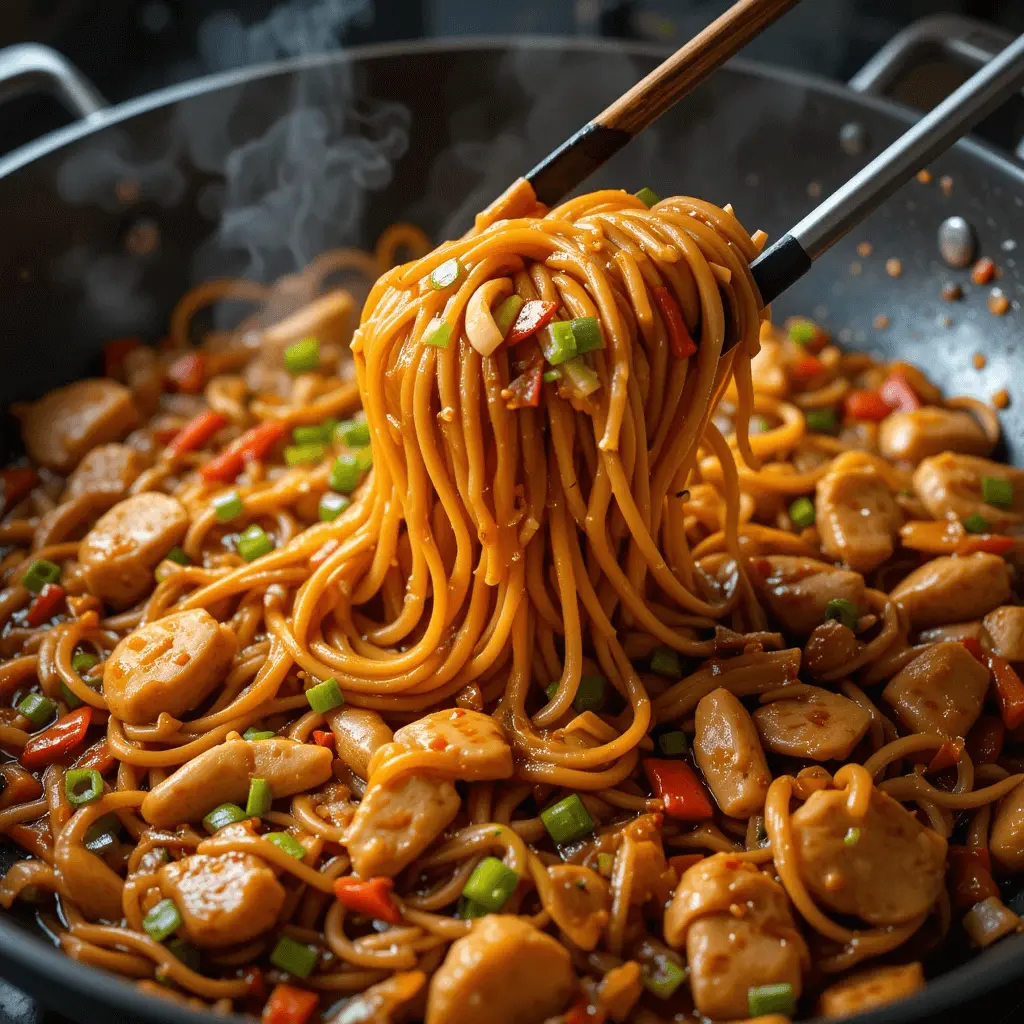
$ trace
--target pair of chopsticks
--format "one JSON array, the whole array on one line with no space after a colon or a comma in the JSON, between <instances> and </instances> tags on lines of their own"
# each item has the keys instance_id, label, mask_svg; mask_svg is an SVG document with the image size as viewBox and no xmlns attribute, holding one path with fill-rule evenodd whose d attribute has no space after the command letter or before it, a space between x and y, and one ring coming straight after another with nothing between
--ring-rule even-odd
<instances>
[{"instance_id":1,"label":"pair of chopsticks","mask_svg":"<svg viewBox=\"0 0 1024 1024\"><path fill-rule=\"evenodd\" d=\"M751 263L751 270L765 306L803 276L815 260L916 173L970 129L1024 83L1024 38L1023 34L912 127ZM711 73L800 0L741 0L605 109L525 175L538 199L549 206L557 203Z\"/></svg>"}]
</instances>

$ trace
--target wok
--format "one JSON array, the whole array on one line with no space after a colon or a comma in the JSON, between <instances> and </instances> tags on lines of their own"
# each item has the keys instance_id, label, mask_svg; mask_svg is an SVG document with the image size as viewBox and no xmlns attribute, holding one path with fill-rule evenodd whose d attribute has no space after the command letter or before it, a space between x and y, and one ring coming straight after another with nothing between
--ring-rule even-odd
<instances>
[{"instance_id":1,"label":"wok","mask_svg":"<svg viewBox=\"0 0 1024 1024\"><path fill-rule=\"evenodd\" d=\"M439 238L465 229L477 208L661 59L656 47L530 39L385 46L250 69L192 82L104 111L93 91L50 54L21 52L20 59L88 117L0 160L0 204L5 228L0 270L0 337L5 359L0 388L2 408L99 369L100 343L120 334L159 339L175 301L195 281L230 272L272 278L333 244L369 244L392 221L409 219ZM918 362L945 391L987 398L1003 386L1014 392L1019 312L998 318L986 310L987 288L971 287L966 271L951 271L940 262L935 233L943 218L959 213L976 227L980 250L1003 266L1002 288L1013 301L1024 293L1024 281L1012 250L1024 233L1024 167L980 144L964 141L937 163L932 184L910 183L778 302L776 316L799 312L815 316L855 348ZM735 61L714 76L587 184L695 194L720 204L732 201L744 225L778 235L901 131L914 115L877 98L811 76ZM40 938L30 919L0 916L0 974L75 1021L191 1022L210 1018L139 993L110 975L73 963ZM1003 942L938 977L919 996L862 1018L877 1024L926 1019L1024 976L1024 935ZM1009 456L1024 463L1024 404L1014 401L1002 416ZM939 296L947 278L965 285L965 301L950 305ZM0 445L7 456L17 451L17 434L5 421ZM902 260L901 277L886 275L887 257ZM875 255L858 257L856 245L867 239ZM988 358L981 372L971 366L975 351ZM949 194L937 184L943 174L953 179ZM886 330L872 326L878 315L889 317Z\"/></svg>"}]
</instances>

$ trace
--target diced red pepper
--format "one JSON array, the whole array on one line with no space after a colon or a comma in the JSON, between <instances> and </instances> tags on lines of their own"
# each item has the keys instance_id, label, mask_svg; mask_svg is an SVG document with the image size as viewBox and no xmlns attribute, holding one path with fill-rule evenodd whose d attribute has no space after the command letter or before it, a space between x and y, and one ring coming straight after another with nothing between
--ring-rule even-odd
<instances>
[{"instance_id":1,"label":"diced red pepper","mask_svg":"<svg viewBox=\"0 0 1024 1024\"><path fill-rule=\"evenodd\" d=\"M964 738L957 737L953 740L944 740L929 764L927 768L927 774L936 773L957 764L960 759L964 746Z\"/></svg>"},{"instance_id":2,"label":"diced red pepper","mask_svg":"<svg viewBox=\"0 0 1024 1024\"><path fill-rule=\"evenodd\" d=\"M666 326L672 352L678 358L687 358L695 354L698 349L686 326L679 303L666 286L658 286L653 289L652 293Z\"/></svg>"},{"instance_id":3,"label":"diced red pepper","mask_svg":"<svg viewBox=\"0 0 1024 1024\"><path fill-rule=\"evenodd\" d=\"M668 859L668 864L676 873L679 878L691 867L705 859L703 854L695 853L697 854L685 854L673 856Z\"/></svg>"},{"instance_id":4,"label":"diced red pepper","mask_svg":"<svg viewBox=\"0 0 1024 1024\"><path fill-rule=\"evenodd\" d=\"M1013 730L1024 723L1024 683L1007 660L997 655L986 653L975 638L968 637L960 641L971 653L975 658L988 667L992 680L996 699L1002 720L1007 729Z\"/></svg>"},{"instance_id":5,"label":"diced red pepper","mask_svg":"<svg viewBox=\"0 0 1024 1024\"><path fill-rule=\"evenodd\" d=\"M851 419L878 422L886 418L893 411L877 392L864 389L854 389L847 393L844 400L844 405L846 416Z\"/></svg>"},{"instance_id":6,"label":"diced red pepper","mask_svg":"<svg viewBox=\"0 0 1024 1024\"><path fill-rule=\"evenodd\" d=\"M202 449L227 422L227 418L212 410L206 410L188 423L169 441L168 448L177 454L181 454L192 451Z\"/></svg>"},{"instance_id":7,"label":"diced red pepper","mask_svg":"<svg viewBox=\"0 0 1024 1024\"><path fill-rule=\"evenodd\" d=\"M524 304L506 338L506 342L509 347L515 346L541 329L551 321L557 311L558 303L540 300L531 300Z\"/></svg>"},{"instance_id":8,"label":"diced red pepper","mask_svg":"<svg viewBox=\"0 0 1024 1024\"><path fill-rule=\"evenodd\" d=\"M265 459L274 446L287 435L288 429L283 421L271 420L251 428L233 442L219 455L201 467L200 472L204 479L213 482L231 482L241 473L246 462Z\"/></svg>"},{"instance_id":9,"label":"diced red pepper","mask_svg":"<svg viewBox=\"0 0 1024 1024\"><path fill-rule=\"evenodd\" d=\"M966 910L982 900L992 896L999 897L999 891L991 873L991 863L988 849L951 845L948 848L948 860L947 879L953 903L958 910Z\"/></svg>"},{"instance_id":10,"label":"diced red pepper","mask_svg":"<svg viewBox=\"0 0 1024 1024\"><path fill-rule=\"evenodd\" d=\"M586 998L580 998L567 1012L565 1016L565 1024L604 1024L606 1017L605 1011L589 1003Z\"/></svg>"},{"instance_id":11,"label":"diced red pepper","mask_svg":"<svg viewBox=\"0 0 1024 1024\"><path fill-rule=\"evenodd\" d=\"M984 651L981 646L980 642L974 637L963 637L960 642L976 659L984 664L986 663L986 656Z\"/></svg>"},{"instance_id":12,"label":"diced red pepper","mask_svg":"<svg viewBox=\"0 0 1024 1024\"><path fill-rule=\"evenodd\" d=\"M898 371L893 371L882 384L879 390L879 394L883 401L892 409L902 411L915 411L922 406L919 398L903 373Z\"/></svg>"},{"instance_id":13,"label":"diced red pepper","mask_svg":"<svg viewBox=\"0 0 1024 1024\"><path fill-rule=\"evenodd\" d=\"M802 383L806 383L818 376L825 370L825 366L820 359L811 354L804 354L790 367L790 376L795 380Z\"/></svg>"},{"instance_id":14,"label":"diced red pepper","mask_svg":"<svg viewBox=\"0 0 1024 1024\"><path fill-rule=\"evenodd\" d=\"M977 261L972 269L971 276L973 283L981 285L991 282L995 276L996 270L996 266L992 260L986 256Z\"/></svg>"},{"instance_id":15,"label":"diced red pepper","mask_svg":"<svg viewBox=\"0 0 1024 1024\"><path fill-rule=\"evenodd\" d=\"M713 807L706 791L689 764L680 760L665 760L648 758L643 761L644 770L655 796L662 798L666 815L680 821L701 821L713 817Z\"/></svg>"},{"instance_id":16,"label":"diced red pepper","mask_svg":"<svg viewBox=\"0 0 1024 1024\"><path fill-rule=\"evenodd\" d=\"M313 730L312 735L315 744L324 747L333 748L335 744L335 737L332 731L318 730Z\"/></svg>"},{"instance_id":17,"label":"diced red pepper","mask_svg":"<svg viewBox=\"0 0 1024 1024\"><path fill-rule=\"evenodd\" d=\"M142 344L138 337L127 337L129 338L116 339L106 343L103 352L105 377L117 378L121 376L125 361L128 354Z\"/></svg>"},{"instance_id":18,"label":"diced red pepper","mask_svg":"<svg viewBox=\"0 0 1024 1024\"><path fill-rule=\"evenodd\" d=\"M276 985L263 1009L262 1018L263 1024L306 1024L320 1001L317 993L283 983Z\"/></svg>"},{"instance_id":19,"label":"diced red pepper","mask_svg":"<svg viewBox=\"0 0 1024 1024\"><path fill-rule=\"evenodd\" d=\"M390 894L394 884L391 878L382 875L364 881L352 876L346 876L335 880L334 891L339 903L347 909L368 915L376 919L395 924L401 923L402 919L400 909L392 900Z\"/></svg>"},{"instance_id":20,"label":"diced red pepper","mask_svg":"<svg viewBox=\"0 0 1024 1024\"><path fill-rule=\"evenodd\" d=\"M197 394L202 391L205 383L207 361L205 356L198 352L190 352L175 360L168 368L166 374L168 382L181 392L189 394Z\"/></svg>"},{"instance_id":21,"label":"diced red pepper","mask_svg":"<svg viewBox=\"0 0 1024 1024\"><path fill-rule=\"evenodd\" d=\"M1016 538L1008 536L995 534L983 534L973 535L967 534L956 545L956 554L969 554L977 552L983 552L1003 556L1016 547L1018 542Z\"/></svg>"},{"instance_id":22,"label":"diced red pepper","mask_svg":"<svg viewBox=\"0 0 1024 1024\"><path fill-rule=\"evenodd\" d=\"M36 628L47 622L56 614L66 595L65 589L61 586L56 584L46 584L30 605L25 620L28 626Z\"/></svg>"},{"instance_id":23,"label":"diced red pepper","mask_svg":"<svg viewBox=\"0 0 1024 1024\"><path fill-rule=\"evenodd\" d=\"M508 389L512 393L506 403L508 410L514 410L526 407L539 407L542 386L543 364L538 363L516 378L511 382Z\"/></svg>"},{"instance_id":24,"label":"diced red pepper","mask_svg":"<svg viewBox=\"0 0 1024 1024\"><path fill-rule=\"evenodd\" d=\"M105 739L101 739L86 749L73 763L73 768L96 769L101 775L105 775L113 769L117 762L111 753Z\"/></svg>"},{"instance_id":25,"label":"diced red pepper","mask_svg":"<svg viewBox=\"0 0 1024 1024\"><path fill-rule=\"evenodd\" d=\"M1001 719L991 715L983 715L975 724L966 738L966 748L974 765L995 763L999 758L1004 744L1006 729Z\"/></svg>"},{"instance_id":26,"label":"diced red pepper","mask_svg":"<svg viewBox=\"0 0 1024 1024\"><path fill-rule=\"evenodd\" d=\"M260 967L250 967L244 973L243 978L248 987L248 993L251 998L261 1000L265 1000L267 996L267 986L263 971Z\"/></svg>"},{"instance_id":27,"label":"diced red pepper","mask_svg":"<svg viewBox=\"0 0 1024 1024\"><path fill-rule=\"evenodd\" d=\"M35 470L25 467L4 470L0 476L3 487L3 512L5 513L25 498L38 483L39 477Z\"/></svg>"},{"instance_id":28,"label":"diced red pepper","mask_svg":"<svg viewBox=\"0 0 1024 1024\"><path fill-rule=\"evenodd\" d=\"M30 738L23 750L19 760L24 767L30 770L35 770L57 761L72 751L84 740L93 717L93 708L86 705L65 715L43 732Z\"/></svg>"}]
</instances>

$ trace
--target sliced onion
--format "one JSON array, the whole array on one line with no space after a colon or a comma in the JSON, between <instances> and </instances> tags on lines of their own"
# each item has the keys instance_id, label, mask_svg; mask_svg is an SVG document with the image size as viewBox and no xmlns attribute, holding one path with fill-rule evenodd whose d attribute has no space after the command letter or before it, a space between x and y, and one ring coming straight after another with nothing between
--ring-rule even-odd
<instances>
[{"instance_id":1,"label":"sliced onion","mask_svg":"<svg viewBox=\"0 0 1024 1024\"><path fill-rule=\"evenodd\" d=\"M504 340L491 312L492 305L512 292L512 282L510 278L505 277L486 281L476 289L467 304L465 316L465 332L473 348L483 356L490 356Z\"/></svg>"},{"instance_id":2,"label":"sliced onion","mask_svg":"<svg viewBox=\"0 0 1024 1024\"><path fill-rule=\"evenodd\" d=\"M975 945L984 948L1020 927L1021 919L995 896L979 901L964 916L963 925Z\"/></svg>"}]
</instances>

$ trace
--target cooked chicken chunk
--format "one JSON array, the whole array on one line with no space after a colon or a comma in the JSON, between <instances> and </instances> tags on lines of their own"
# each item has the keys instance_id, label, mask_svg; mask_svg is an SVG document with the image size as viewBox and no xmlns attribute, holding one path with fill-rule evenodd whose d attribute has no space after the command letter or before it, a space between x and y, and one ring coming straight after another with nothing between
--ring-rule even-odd
<instances>
[{"instance_id":1,"label":"cooked chicken chunk","mask_svg":"<svg viewBox=\"0 0 1024 1024\"><path fill-rule=\"evenodd\" d=\"M104 666L103 692L111 713L122 720L134 724L153 722L162 711L178 717L202 703L221 681L236 652L237 642L230 627L220 624L203 608L171 614L137 629L119 642Z\"/></svg>"},{"instance_id":2,"label":"cooked chicken chunk","mask_svg":"<svg viewBox=\"0 0 1024 1024\"><path fill-rule=\"evenodd\" d=\"M123 438L136 424L138 416L130 391L122 385L109 379L85 379L50 392L29 407L22 421L22 432L26 448L32 459L46 467L61 472L70 472L92 447Z\"/></svg>"},{"instance_id":3,"label":"cooked chicken chunk","mask_svg":"<svg viewBox=\"0 0 1024 1024\"><path fill-rule=\"evenodd\" d=\"M963 521L975 515L982 516L994 532L1001 532L1024 521L1024 471L983 458L946 451L921 462L913 476L914 489L931 516L941 522L952 515ZM984 501L982 481L984 477L1010 481L1012 489L1012 501L1010 509L994 506Z\"/></svg>"},{"instance_id":4,"label":"cooked chicken chunk","mask_svg":"<svg viewBox=\"0 0 1024 1024\"><path fill-rule=\"evenodd\" d=\"M989 672L961 643L943 642L931 646L911 662L888 683L882 694L883 699L894 708L901 723L913 732L938 733L947 737L965 736L981 714L989 683Z\"/></svg>"},{"instance_id":5,"label":"cooked chicken chunk","mask_svg":"<svg viewBox=\"0 0 1024 1024\"><path fill-rule=\"evenodd\" d=\"M145 468L145 460L140 452L128 445L116 443L97 446L88 452L68 479L64 499L70 500L88 495L100 497L112 504L126 496L129 488Z\"/></svg>"},{"instance_id":6,"label":"cooked chicken chunk","mask_svg":"<svg viewBox=\"0 0 1024 1024\"><path fill-rule=\"evenodd\" d=\"M870 727L871 718L868 711L850 699L825 689L807 686L792 697L772 701L757 709L753 717L764 745L774 753L822 761L847 759Z\"/></svg>"},{"instance_id":7,"label":"cooked chicken chunk","mask_svg":"<svg viewBox=\"0 0 1024 1024\"><path fill-rule=\"evenodd\" d=\"M173 546L179 543L187 531L189 518L185 508L175 499L162 493L146 492L125 499L106 512L82 541L79 552L83 574L90 591L115 608L127 608L151 591L155 568Z\"/></svg>"},{"instance_id":8,"label":"cooked chicken chunk","mask_svg":"<svg viewBox=\"0 0 1024 1024\"><path fill-rule=\"evenodd\" d=\"M703 697L697 706L695 714L696 731L693 743L696 760L717 803L724 813L733 817L746 818L762 810L771 777L754 723L749 713L735 696L723 687Z\"/></svg>"},{"instance_id":9,"label":"cooked chicken chunk","mask_svg":"<svg viewBox=\"0 0 1024 1024\"><path fill-rule=\"evenodd\" d=\"M754 560L753 580L785 631L792 634L806 636L824 620L826 606L831 599L846 599L860 609L863 605L865 587L863 578L855 572L836 568L826 563L800 556L774 555Z\"/></svg>"},{"instance_id":10,"label":"cooked chicken chunk","mask_svg":"<svg viewBox=\"0 0 1024 1024\"><path fill-rule=\"evenodd\" d=\"M393 740L392 731L377 711L345 705L330 712L325 716L335 738L335 748L338 756L356 775L365 780L369 777L370 760L377 749Z\"/></svg>"},{"instance_id":11,"label":"cooked chicken chunk","mask_svg":"<svg viewBox=\"0 0 1024 1024\"><path fill-rule=\"evenodd\" d=\"M838 670L852 660L860 650L860 644L854 631L834 618L815 627L804 646L804 661L809 672L814 676L819 678L831 672Z\"/></svg>"},{"instance_id":12,"label":"cooked chicken chunk","mask_svg":"<svg viewBox=\"0 0 1024 1024\"><path fill-rule=\"evenodd\" d=\"M819 1013L826 1017L844 1017L862 1013L907 998L924 987L924 978L922 966L918 961L906 964L872 967L858 972L827 988L820 996Z\"/></svg>"},{"instance_id":13,"label":"cooked chicken chunk","mask_svg":"<svg viewBox=\"0 0 1024 1024\"><path fill-rule=\"evenodd\" d=\"M901 519L900 510L884 478L871 465L827 473L817 484L815 501L816 523L821 539L822 549L831 559L844 562L852 569L861 573L870 572L891 556Z\"/></svg>"},{"instance_id":14,"label":"cooked chicken chunk","mask_svg":"<svg viewBox=\"0 0 1024 1024\"><path fill-rule=\"evenodd\" d=\"M945 556L932 559L905 577L891 592L892 599L900 603L910 618L912 626L918 629L961 622L981 617L1010 598L1010 574L1006 562L998 556L980 552L966 556Z\"/></svg>"},{"instance_id":15,"label":"cooked chicken chunk","mask_svg":"<svg viewBox=\"0 0 1024 1024\"><path fill-rule=\"evenodd\" d=\"M285 890L266 863L254 855L233 851L216 855L195 854L163 866L158 872L159 884L164 896L173 900L181 915L185 934L192 943L201 948L218 948L237 945L253 939L273 926L284 904Z\"/></svg>"},{"instance_id":16,"label":"cooked chicken chunk","mask_svg":"<svg viewBox=\"0 0 1024 1024\"><path fill-rule=\"evenodd\" d=\"M989 841L989 849L993 862L1005 870L1015 872L1024 871L1024 782L1012 789L999 803L994 816Z\"/></svg>"},{"instance_id":17,"label":"cooked chicken chunk","mask_svg":"<svg viewBox=\"0 0 1024 1024\"><path fill-rule=\"evenodd\" d=\"M610 905L610 890L608 882L595 872L583 866L571 864L556 864L547 868L553 886L553 900L548 909L559 928L580 948L587 951L595 949L608 922Z\"/></svg>"},{"instance_id":18,"label":"cooked chicken chunk","mask_svg":"<svg viewBox=\"0 0 1024 1024\"><path fill-rule=\"evenodd\" d=\"M469 781L503 779L511 776L513 769L511 750L501 726L493 717L471 710L458 708L431 713L399 729L394 736L395 742L411 750L428 750L436 753L442 758L451 760L455 777Z\"/></svg>"},{"instance_id":19,"label":"cooked chicken chunk","mask_svg":"<svg viewBox=\"0 0 1024 1024\"><path fill-rule=\"evenodd\" d=\"M399 1024L422 1017L423 990L426 984L426 975L421 971L398 972L347 1000L337 1014L331 1018L331 1024Z\"/></svg>"},{"instance_id":20,"label":"cooked chicken chunk","mask_svg":"<svg viewBox=\"0 0 1024 1024\"><path fill-rule=\"evenodd\" d=\"M938 898L944 883L947 840L922 824L898 802L874 788L866 817L854 820L847 807L847 793L839 790L819 790L791 815L792 835L799 856L803 880L821 904L839 913L857 916L873 926L900 924L926 912Z\"/></svg>"},{"instance_id":21,"label":"cooked chicken chunk","mask_svg":"<svg viewBox=\"0 0 1024 1024\"><path fill-rule=\"evenodd\" d=\"M565 1009L578 985L568 951L556 940L520 917L491 914L477 921L469 934L456 940L430 982L425 1024L476 1024L483 1019L492 1024L539 1024Z\"/></svg>"},{"instance_id":22,"label":"cooked chicken chunk","mask_svg":"<svg viewBox=\"0 0 1024 1024\"><path fill-rule=\"evenodd\" d=\"M992 652L1010 661L1024 661L1024 606L1003 605L990 612L984 617L983 625L990 641L990 647Z\"/></svg>"},{"instance_id":23,"label":"cooked chicken chunk","mask_svg":"<svg viewBox=\"0 0 1024 1024\"><path fill-rule=\"evenodd\" d=\"M976 419L966 411L927 406L917 410L893 412L881 422L879 434L880 453L890 460L916 463L927 457L948 451L972 455L987 456L992 452L993 444Z\"/></svg>"}]
</instances>

